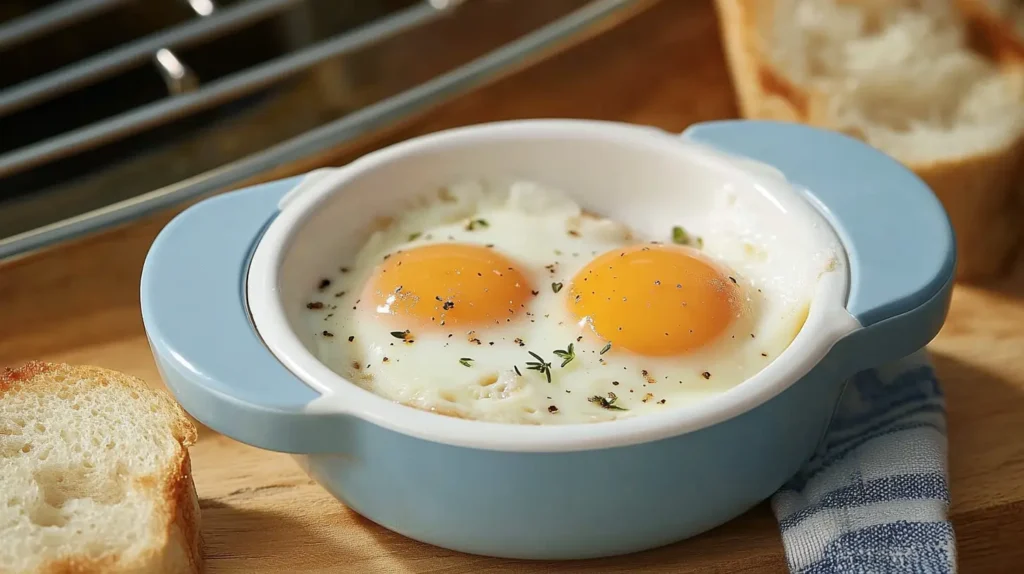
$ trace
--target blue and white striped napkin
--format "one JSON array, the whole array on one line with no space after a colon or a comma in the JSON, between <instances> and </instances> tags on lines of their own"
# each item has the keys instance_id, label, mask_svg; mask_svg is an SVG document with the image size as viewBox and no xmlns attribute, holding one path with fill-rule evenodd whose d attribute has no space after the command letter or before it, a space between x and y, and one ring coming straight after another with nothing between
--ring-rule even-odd
<instances>
[{"instance_id":1,"label":"blue and white striped napkin","mask_svg":"<svg viewBox=\"0 0 1024 574\"><path fill-rule=\"evenodd\" d=\"M950 574L956 572L955 537L948 516L947 446L945 406L941 389L924 351L883 368L860 373L850 382L818 453L770 501L780 526L790 571L800 574Z\"/></svg>"}]
</instances>

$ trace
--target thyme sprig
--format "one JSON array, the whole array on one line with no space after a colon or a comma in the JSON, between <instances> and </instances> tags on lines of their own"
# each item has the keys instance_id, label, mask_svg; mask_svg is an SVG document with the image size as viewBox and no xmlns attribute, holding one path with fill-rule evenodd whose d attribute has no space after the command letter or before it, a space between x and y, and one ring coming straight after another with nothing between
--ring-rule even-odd
<instances>
[{"instance_id":1,"label":"thyme sprig","mask_svg":"<svg viewBox=\"0 0 1024 574\"><path fill-rule=\"evenodd\" d=\"M572 361L576 357L573 343L570 343L566 350L554 350L553 352L557 357L562 359L563 361L560 366L563 368Z\"/></svg>"},{"instance_id":2,"label":"thyme sprig","mask_svg":"<svg viewBox=\"0 0 1024 574\"><path fill-rule=\"evenodd\" d=\"M609 392L605 398L599 395L595 395L588 398L588 401L596 404L603 408L610 410L627 411L629 410L615 404L618 399L614 392Z\"/></svg>"},{"instance_id":3,"label":"thyme sprig","mask_svg":"<svg viewBox=\"0 0 1024 574\"><path fill-rule=\"evenodd\" d=\"M403 331L393 331L389 334L394 337L402 340L406 343L412 343L414 339L411 332L408 329Z\"/></svg>"},{"instance_id":4,"label":"thyme sprig","mask_svg":"<svg viewBox=\"0 0 1024 574\"><path fill-rule=\"evenodd\" d=\"M545 375L547 382L551 383L552 380L551 375L551 363L544 361L544 359L532 351L528 353L538 361L532 362L527 362L526 365L527 369L537 371Z\"/></svg>"}]
</instances>

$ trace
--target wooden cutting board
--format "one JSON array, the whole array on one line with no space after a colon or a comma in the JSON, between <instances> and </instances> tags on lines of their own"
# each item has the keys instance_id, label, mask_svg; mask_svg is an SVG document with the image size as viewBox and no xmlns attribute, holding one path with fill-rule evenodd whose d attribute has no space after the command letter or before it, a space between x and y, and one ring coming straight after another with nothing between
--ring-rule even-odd
<instances>
[{"instance_id":1,"label":"wooden cutting board","mask_svg":"<svg viewBox=\"0 0 1024 574\"><path fill-rule=\"evenodd\" d=\"M785 572L780 536L766 504L711 532L667 548L631 556L577 563L527 563L461 555L405 539L355 515L307 478L288 456L256 450L201 427L200 440L192 449L194 477L200 499L208 572L484 573L489 572ZM541 64L449 104L375 142L276 170L268 179L301 172L320 165L339 165L369 148L450 126L502 119L533 117L575 117L623 120L680 131L693 122L735 116L733 97L718 41L716 20L708 0L665 0L616 29ZM1024 263L1015 276L988 288L958 286L949 320L931 349L948 397L953 517L963 572L1016 572L1024 562L1024 373ZM0 266L0 366L18 364L31 358L94 364L141 376L157 387L161 384L145 340L139 307L139 280L143 259L154 236L172 214L163 214L133 225Z\"/></svg>"}]
</instances>

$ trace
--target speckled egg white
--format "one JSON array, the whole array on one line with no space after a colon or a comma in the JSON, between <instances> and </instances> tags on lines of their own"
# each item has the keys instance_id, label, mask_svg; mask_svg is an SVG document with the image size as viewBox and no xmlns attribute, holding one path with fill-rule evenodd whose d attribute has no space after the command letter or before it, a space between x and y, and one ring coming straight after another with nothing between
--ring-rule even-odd
<instances>
[{"instance_id":1,"label":"speckled egg white","mask_svg":"<svg viewBox=\"0 0 1024 574\"><path fill-rule=\"evenodd\" d=\"M681 228L636 230L586 212L561 193L530 182L470 182L449 186L388 222L370 237L353 262L324 276L307 305L308 326L316 335L315 351L320 360L344 377L385 398L420 409L476 420L532 424L559 424L604 421L673 408L731 388L759 371L788 347L805 320L813 277L792 271L808 266L766 249L766 233L734 198L726 198L709 213L699 235Z\"/></svg>"}]
</instances>

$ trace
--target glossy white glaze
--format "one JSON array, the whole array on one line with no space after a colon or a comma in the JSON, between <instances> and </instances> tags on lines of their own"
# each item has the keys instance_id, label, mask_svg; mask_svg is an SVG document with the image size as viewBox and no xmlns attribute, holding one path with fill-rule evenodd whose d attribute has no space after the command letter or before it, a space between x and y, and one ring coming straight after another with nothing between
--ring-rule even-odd
<instances>
[{"instance_id":1,"label":"glossy white glaze","mask_svg":"<svg viewBox=\"0 0 1024 574\"><path fill-rule=\"evenodd\" d=\"M247 293L253 321L270 350L295 374L325 395L310 405L310 411L347 412L388 428L431 440L474 447L537 451L569 450L637 443L695 430L738 415L773 397L809 371L835 341L858 326L844 308L849 283L845 254L831 226L802 196L773 170L730 158L656 130L607 123L558 120L514 122L460 129L422 137L376 152L332 173L319 172L316 179L288 196L283 209L259 243L250 266ZM793 258L794 266L777 272L814 274L809 314L805 326L786 350L759 373L732 389L680 408L613 422L565 427L510 425L455 419L403 407L353 385L314 358L309 330L301 327L305 301L324 270L352 257L363 243L374 218L398 213L411 198L445 184L474 177L528 178L563 190L588 210L610 216L637 229L668 228L679 223L696 234L715 234L716 221L705 217L721 201L740 202L758 225L749 230L781 245L805 245L804 257Z\"/></svg>"}]
</instances>

